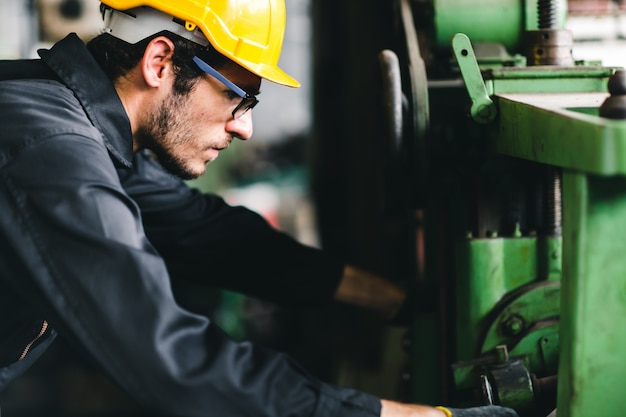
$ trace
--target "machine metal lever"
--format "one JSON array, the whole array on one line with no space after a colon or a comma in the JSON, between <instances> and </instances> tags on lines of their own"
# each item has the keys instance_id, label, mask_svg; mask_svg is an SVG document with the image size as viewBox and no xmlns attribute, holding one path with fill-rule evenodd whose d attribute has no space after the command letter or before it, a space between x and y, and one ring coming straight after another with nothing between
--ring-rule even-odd
<instances>
[{"instance_id":1,"label":"machine metal lever","mask_svg":"<svg viewBox=\"0 0 626 417\"><path fill-rule=\"evenodd\" d=\"M384 50L379 53L379 60L382 76L384 104L386 120L389 132L389 137L393 146L394 153L400 153L402 148L401 144L403 137L403 100L405 100L402 93L402 87L399 61L397 55L392 50Z\"/></svg>"},{"instance_id":2,"label":"machine metal lever","mask_svg":"<svg viewBox=\"0 0 626 417\"><path fill-rule=\"evenodd\" d=\"M463 78L468 93L472 102L470 113L473 119L479 123L485 124L493 120L497 113L495 105L488 95L482 75L469 39L464 33L459 33L453 36L452 43L452 48Z\"/></svg>"}]
</instances>

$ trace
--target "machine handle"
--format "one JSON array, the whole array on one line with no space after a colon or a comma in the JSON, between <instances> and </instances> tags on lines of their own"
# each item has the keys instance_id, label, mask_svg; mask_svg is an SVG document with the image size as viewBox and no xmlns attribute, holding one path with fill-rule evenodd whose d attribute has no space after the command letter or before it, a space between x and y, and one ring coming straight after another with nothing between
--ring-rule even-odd
<instances>
[{"instance_id":1,"label":"machine handle","mask_svg":"<svg viewBox=\"0 0 626 417\"><path fill-rule=\"evenodd\" d=\"M488 95L482 75L469 39L465 34L459 33L453 36L452 43L452 48L457 61L468 93L472 102L470 113L473 119L479 123L485 124L493 120L497 113L495 105Z\"/></svg>"},{"instance_id":2,"label":"machine handle","mask_svg":"<svg viewBox=\"0 0 626 417\"><path fill-rule=\"evenodd\" d=\"M388 129L388 134L393 147L394 153L400 152L402 143L403 133L403 98L399 60L395 52L388 50L382 50L379 54L379 60L382 77L383 97L384 111Z\"/></svg>"}]
</instances>

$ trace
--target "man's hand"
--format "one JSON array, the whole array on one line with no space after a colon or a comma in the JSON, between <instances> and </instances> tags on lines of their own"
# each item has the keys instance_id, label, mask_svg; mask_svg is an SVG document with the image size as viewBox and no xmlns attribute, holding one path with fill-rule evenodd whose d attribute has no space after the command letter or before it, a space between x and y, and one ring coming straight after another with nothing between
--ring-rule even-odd
<instances>
[{"instance_id":1,"label":"man's hand","mask_svg":"<svg viewBox=\"0 0 626 417\"><path fill-rule=\"evenodd\" d=\"M441 407L437 407L446 413L448 417L518 417L518 414L513 409L492 405L490 406L485 406L470 408L460 409Z\"/></svg>"},{"instance_id":2,"label":"man's hand","mask_svg":"<svg viewBox=\"0 0 626 417\"><path fill-rule=\"evenodd\" d=\"M518 414L512 409L499 406L486 406L460 409L441 407L432 407L423 405L409 404L386 400L381 400L382 406L381 417L518 417Z\"/></svg>"},{"instance_id":3,"label":"man's hand","mask_svg":"<svg viewBox=\"0 0 626 417\"><path fill-rule=\"evenodd\" d=\"M381 417L446 417L446 415L443 411L433 407L422 405L401 403L387 400L381 400L382 406Z\"/></svg>"}]
</instances>

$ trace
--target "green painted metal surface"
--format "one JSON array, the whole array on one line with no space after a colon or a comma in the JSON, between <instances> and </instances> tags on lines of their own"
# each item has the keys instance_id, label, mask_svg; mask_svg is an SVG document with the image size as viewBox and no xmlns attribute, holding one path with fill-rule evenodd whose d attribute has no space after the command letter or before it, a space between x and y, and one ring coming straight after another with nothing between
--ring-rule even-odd
<instances>
[{"instance_id":1,"label":"green painted metal surface","mask_svg":"<svg viewBox=\"0 0 626 417\"><path fill-rule=\"evenodd\" d=\"M555 67L543 67L506 67L494 68L484 71L486 87L490 95L508 93L566 93L607 92L607 80L617 68L595 66Z\"/></svg>"},{"instance_id":2,"label":"green painted metal surface","mask_svg":"<svg viewBox=\"0 0 626 417\"><path fill-rule=\"evenodd\" d=\"M457 281L457 339L462 342L457 345L457 360L468 360L475 357L481 353L478 349L482 344L481 339L490 323L486 319L496 305L510 291L520 286L533 281L537 277L536 244L536 239L530 238L508 239L494 238L496 239L470 239L457 245L456 277Z\"/></svg>"},{"instance_id":3,"label":"green painted metal surface","mask_svg":"<svg viewBox=\"0 0 626 417\"><path fill-rule=\"evenodd\" d=\"M495 97L500 117L488 130L493 150L500 153L565 168L601 175L626 174L626 121L604 119L590 114L601 105L608 95L604 93L556 93L552 94L502 94Z\"/></svg>"},{"instance_id":4,"label":"green painted metal surface","mask_svg":"<svg viewBox=\"0 0 626 417\"><path fill-rule=\"evenodd\" d=\"M597 117L597 110L607 97L607 81L616 68L595 67L553 68L531 68L495 69L489 71L486 86L498 108L499 117L488 129L492 149L499 153L556 166L604 175L626 174L626 122Z\"/></svg>"},{"instance_id":5,"label":"green painted metal surface","mask_svg":"<svg viewBox=\"0 0 626 417\"><path fill-rule=\"evenodd\" d=\"M626 373L626 333L623 322L626 312L626 263L623 258L626 250L626 177L601 177L578 172L566 171L563 180L564 212L564 275L562 286L559 383L558 408L559 416L572 417L605 416L617 416L623 414L624 377Z\"/></svg>"},{"instance_id":6,"label":"green painted metal surface","mask_svg":"<svg viewBox=\"0 0 626 417\"><path fill-rule=\"evenodd\" d=\"M434 0L436 36L438 47L444 49L449 48L451 38L458 32L466 33L475 42L497 42L502 44L510 51L515 51L520 48L524 31L537 29L538 25L537 0L468 0L464 1L452 0ZM558 21L562 27L567 13L567 0L558 0Z\"/></svg>"},{"instance_id":7,"label":"green painted metal surface","mask_svg":"<svg viewBox=\"0 0 626 417\"><path fill-rule=\"evenodd\" d=\"M470 239L457 243L456 262L457 297L456 301L457 359L462 362L489 355L500 345L508 345L511 356L523 357L530 370L537 375L546 376L556 372L558 340L559 291L561 274L561 239L557 237L542 238L530 237L514 238ZM454 368L455 385L460 389L469 389L476 386L484 365L479 363L459 363Z\"/></svg>"}]
</instances>

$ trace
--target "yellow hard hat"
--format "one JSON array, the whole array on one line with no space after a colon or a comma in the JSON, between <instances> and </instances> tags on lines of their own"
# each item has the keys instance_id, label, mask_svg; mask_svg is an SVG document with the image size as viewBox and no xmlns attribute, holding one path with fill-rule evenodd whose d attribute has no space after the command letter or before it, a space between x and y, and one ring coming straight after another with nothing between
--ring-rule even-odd
<instances>
[{"instance_id":1,"label":"yellow hard hat","mask_svg":"<svg viewBox=\"0 0 626 417\"><path fill-rule=\"evenodd\" d=\"M301 84L278 67L286 21L285 0L100 0L104 4L112 9L128 12L126 16L138 17L138 11L148 7L169 15L180 21L184 26L178 25L179 29L174 32L185 35L181 31L191 35L196 31L196 36L184 36L201 44L202 40L198 40L198 29L216 50L236 63L262 78L280 84L296 88ZM139 25L139 18L130 31L135 32L140 39L129 40L136 35L121 35L116 32L129 32L129 29L108 29L112 34L130 42L137 41L162 30L169 30L173 20L150 18L148 24ZM119 25L113 24L115 28L123 26L123 16Z\"/></svg>"}]
</instances>

